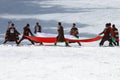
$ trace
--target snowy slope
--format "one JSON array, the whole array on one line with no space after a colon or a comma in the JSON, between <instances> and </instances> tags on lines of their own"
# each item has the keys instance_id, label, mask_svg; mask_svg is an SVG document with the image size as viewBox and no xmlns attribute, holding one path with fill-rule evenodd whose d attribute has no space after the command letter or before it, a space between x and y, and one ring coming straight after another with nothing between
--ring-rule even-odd
<instances>
[{"instance_id":1,"label":"snowy slope","mask_svg":"<svg viewBox=\"0 0 120 80\"><path fill-rule=\"evenodd\" d=\"M1 53L0 54L0 80L44 80L89 80L118 80L120 79L119 74L120 76L120 59L119 54L120 50L118 47L112 48L114 47L109 48L99 47L80 47L76 48L72 47L59 47L43 46L39 47L35 46L24 46L20 47L10 46L2 46L1 44L0 49Z\"/></svg>"}]
</instances>

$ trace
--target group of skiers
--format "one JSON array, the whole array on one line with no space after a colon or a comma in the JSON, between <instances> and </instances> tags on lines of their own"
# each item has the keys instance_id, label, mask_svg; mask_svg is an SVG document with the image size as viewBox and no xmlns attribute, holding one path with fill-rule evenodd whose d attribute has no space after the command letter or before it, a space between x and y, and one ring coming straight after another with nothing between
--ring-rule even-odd
<instances>
[{"instance_id":1,"label":"group of skiers","mask_svg":"<svg viewBox=\"0 0 120 80\"><path fill-rule=\"evenodd\" d=\"M35 42L25 36L33 35L32 30L31 32L30 26L31 25L27 24L26 25L23 29L23 35L21 39L19 39L19 37L20 33L16 30L14 23L11 23L8 28L5 35L5 41L2 43L4 44L8 41L15 41L18 46L20 44L22 40L27 39L34 45ZM103 45L105 41L109 41L109 46L119 46L119 35L118 30L115 26L115 25L114 23L111 27L111 23L106 23L105 28L99 35L100 35L104 34L102 39L99 45L99 46L103 46ZM65 45L68 46L70 45L68 44L72 42L70 42L66 41L64 35L64 30L61 22L58 22L58 27L57 32L58 30L58 36L57 34L55 45L57 45L57 42L65 42ZM77 28L75 23L73 23L73 25L71 29L70 28L70 33L68 34L75 36L73 37L79 38L79 33L78 28ZM34 28L34 33L36 34L38 32L42 33L40 32L42 32L42 28L40 24L37 22ZM81 46L81 44L82 43L78 42L79 46ZM43 45L42 41L41 43L40 41L40 45Z\"/></svg>"},{"instance_id":2,"label":"group of skiers","mask_svg":"<svg viewBox=\"0 0 120 80\"><path fill-rule=\"evenodd\" d=\"M20 33L16 30L14 23L11 23L8 28L5 35L5 41L2 43L4 44L8 41L15 41L18 46L20 44L22 40L27 39L32 43L32 44L37 43L33 41L26 37L26 36L33 35L32 30L31 32L30 26L31 25L27 24L26 25L23 29L23 35L21 39L19 39L19 37ZM69 43L71 42L67 42L65 39L64 34L64 30L61 22L58 22L58 27L57 32L58 30L58 36L57 34L55 45L57 45L57 42L65 42L65 45L68 46L69 46ZM78 28L77 28L75 23L73 23L73 25L70 31L70 35L72 35L76 37L77 38L79 38L79 35ZM41 34L42 30L41 25L37 22L34 28L34 33L37 34L35 33L40 32ZM40 41L40 45L43 45L42 41L41 43ZM81 47L81 43L78 42L78 43Z\"/></svg>"}]
</instances>

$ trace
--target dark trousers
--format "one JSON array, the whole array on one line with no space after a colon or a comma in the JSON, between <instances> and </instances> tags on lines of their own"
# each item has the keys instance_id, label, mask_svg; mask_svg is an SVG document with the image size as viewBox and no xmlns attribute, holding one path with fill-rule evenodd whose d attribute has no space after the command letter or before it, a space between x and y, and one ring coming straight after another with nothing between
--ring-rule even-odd
<instances>
[{"instance_id":1,"label":"dark trousers","mask_svg":"<svg viewBox=\"0 0 120 80\"><path fill-rule=\"evenodd\" d=\"M116 37L116 43L118 47L119 45L119 37Z\"/></svg>"},{"instance_id":2,"label":"dark trousers","mask_svg":"<svg viewBox=\"0 0 120 80\"><path fill-rule=\"evenodd\" d=\"M114 42L112 42L115 46L119 46L119 37L116 37Z\"/></svg>"},{"instance_id":3,"label":"dark trousers","mask_svg":"<svg viewBox=\"0 0 120 80\"><path fill-rule=\"evenodd\" d=\"M80 42L76 42L80 45L78 46L81 46L81 43ZM77 38L79 38L79 36L74 36Z\"/></svg>"},{"instance_id":4,"label":"dark trousers","mask_svg":"<svg viewBox=\"0 0 120 80\"><path fill-rule=\"evenodd\" d=\"M99 45L102 46L103 46L103 45L105 41L109 41L109 46L113 46L112 41L113 40L109 37L103 37Z\"/></svg>"},{"instance_id":5,"label":"dark trousers","mask_svg":"<svg viewBox=\"0 0 120 80\"><path fill-rule=\"evenodd\" d=\"M5 41L3 42L3 44L6 44L9 40L8 39L5 39ZM18 40L16 39L16 40L14 40L16 42L16 44L18 44ZM14 42L12 41L12 42ZM11 42L11 41L10 41Z\"/></svg>"},{"instance_id":6,"label":"dark trousers","mask_svg":"<svg viewBox=\"0 0 120 80\"><path fill-rule=\"evenodd\" d=\"M65 42L65 45L68 46L69 46L68 42L65 40L63 41L56 41L54 45L57 45L57 42Z\"/></svg>"},{"instance_id":7,"label":"dark trousers","mask_svg":"<svg viewBox=\"0 0 120 80\"><path fill-rule=\"evenodd\" d=\"M119 41L116 41L117 45L118 47L119 45Z\"/></svg>"},{"instance_id":8,"label":"dark trousers","mask_svg":"<svg viewBox=\"0 0 120 80\"><path fill-rule=\"evenodd\" d=\"M18 44L20 44L22 40L23 41L25 39L29 40L33 45L35 43L31 40L25 37L23 37L19 40Z\"/></svg>"}]
</instances>

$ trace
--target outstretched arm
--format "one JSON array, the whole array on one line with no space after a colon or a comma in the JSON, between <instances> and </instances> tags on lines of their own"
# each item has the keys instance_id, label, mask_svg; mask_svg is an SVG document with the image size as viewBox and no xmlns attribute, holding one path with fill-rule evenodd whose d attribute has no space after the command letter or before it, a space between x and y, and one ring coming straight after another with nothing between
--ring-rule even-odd
<instances>
[{"instance_id":1,"label":"outstretched arm","mask_svg":"<svg viewBox=\"0 0 120 80\"><path fill-rule=\"evenodd\" d=\"M105 32L104 31L100 33L98 34L101 35Z\"/></svg>"}]
</instances>

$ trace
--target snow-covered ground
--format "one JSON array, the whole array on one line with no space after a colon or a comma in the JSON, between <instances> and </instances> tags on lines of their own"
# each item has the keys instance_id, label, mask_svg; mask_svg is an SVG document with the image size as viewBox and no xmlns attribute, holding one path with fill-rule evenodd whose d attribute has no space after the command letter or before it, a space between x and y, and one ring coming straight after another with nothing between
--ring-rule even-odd
<instances>
[{"instance_id":1,"label":"snow-covered ground","mask_svg":"<svg viewBox=\"0 0 120 80\"><path fill-rule=\"evenodd\" d=\"M58 46L53 46L53 44L45 44L45 46L38 46L28 45L26 44L30 44L27 40L21 43L22 46L15 46L14 44L8 43L8 45L0 45L0 76L0 80L120 80L120 53L119 55L120 50L119 47L100 47L98 46L100 41L98 41L90 43L80 43L83 45L79 47L77 43L71 45L70 43L71 47L65 47L63 43L58 43ZM85 38L89 38L97 36L104 28L105 27L105 23L110 22L113 24L117 24L116 25L120 32L120 0L103 0L105 1L99 0L46 0L0 0L0 44L3 42L5 32L8 26L8 21L12 21L14 22L16 27L19 31L21 34L26 23L30 23L32 32L35 24L38 20L42 26L42 31L45 33L57 34L57 22L60 21L63 23L65 34L68 34L70 29L72 25L72 23L76 23L78 28L79 28L80 36L81 39ZM104 45L108 45L107 41Z\"/></svg>"},{"instance_id":2,"label":"snow-covered ground","mask_svg":"<svg viewBox=\"0 0 120 80\"><path fill-rule=\"evenodd\" d=\"M24 46L20 47L12 46L5 46L1 45L0 48L3 48L1 49L0 50L0 80L37 80L82 80L119 80L120 78L120 58L119 54L120 50L119 47L105 47L107 48L101 47L66 47L60 46L62 47L56 46Z\"/></svg>"}]
</instances>

